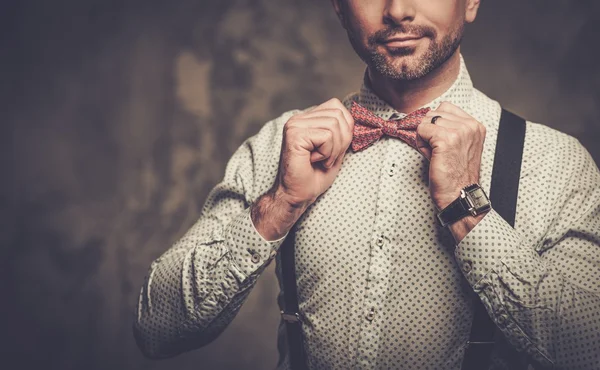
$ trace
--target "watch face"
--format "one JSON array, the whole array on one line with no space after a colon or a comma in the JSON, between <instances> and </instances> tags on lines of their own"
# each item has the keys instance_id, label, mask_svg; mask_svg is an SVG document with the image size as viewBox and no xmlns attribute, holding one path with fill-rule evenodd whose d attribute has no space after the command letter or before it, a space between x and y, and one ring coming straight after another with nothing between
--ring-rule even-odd
<instances>
[{"instance_id":1,"label":"watch face","mask_svg":"<svg viewBox=\"0 0 600 370\"><path fill-rule=\"evenodd\" d=\"M478 210L485 207L489 205L489 200L486 195L482 188L478 188L480 187L468 192L468 198L472 206L476 210Z\"/></svg>"}]
</instances>

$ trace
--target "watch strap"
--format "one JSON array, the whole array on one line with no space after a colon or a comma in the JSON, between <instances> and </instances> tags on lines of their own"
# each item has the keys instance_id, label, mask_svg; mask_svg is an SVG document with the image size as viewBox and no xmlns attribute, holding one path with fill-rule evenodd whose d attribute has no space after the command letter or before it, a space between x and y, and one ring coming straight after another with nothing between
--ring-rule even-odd
<instances>
[{"instance_id":1,"label":"watch strap","mask_svg":"<svg viewBox=\"0 0 600 370\"><path fill-rule=\"evenodd\" d=\"M470 214L469 210L466 207L466 200L460 196L456 199L437 214L438 222L444 227L453 222Z\"/></svg>"}]
</instances>

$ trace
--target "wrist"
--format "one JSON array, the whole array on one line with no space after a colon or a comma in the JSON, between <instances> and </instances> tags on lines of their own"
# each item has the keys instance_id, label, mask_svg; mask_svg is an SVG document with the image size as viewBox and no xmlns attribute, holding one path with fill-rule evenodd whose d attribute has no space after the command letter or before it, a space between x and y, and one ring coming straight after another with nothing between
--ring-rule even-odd
<instances>
[{"instance_id":1,"label":"wrist","mask_svg":"<svg viewBox=\"0 0 600 370\"><path fill-rule=\"evenodd\" d=\"M476 180L471 181L464 181L459 183L455 186L453 186L452 191L447 191L442 194L437 194L433 197L434 203L438 211L445 209L449 205L455 201L457 197L459 197L461 193L461 190L468 186L472 184L476 184L480 183Z\"/></svg>"},{"instance_id":2,"label":"wrist","mask_svg":"<svg viewBox=\"0 0 600 370\"><path fill-rule=\"evenodd\" d=\"M256 229L265 240L271 241L279 239L286 235L287 233L299 218L307 207L300 203L293 203L286 199L284 195L276 190L270 190L255 201L251 206L250 213L252 221Z\"/></svg>"},{"instance_id":3,"label":"wrist","mask_svg":"<svg viewBox=\"0 0 600 370\"><path fill-rule=\"evenodd\" d=\"M284 186L279 183L269 190L267 194L270 194L272 200L278 207L282 207L282 209L289 213L295 214L298 213L302 214L316 199L316 198L309 200L303 199L290 195L286 190Z\"/></svg>"},{"instance_id":4,"label":"wrist","mask_svg":"<svg viewBox=\"0 0 600 370\"><path fill-rule=\"evenodd\" d=\"M448 225L448 228L453 236L457 245L461 242L468 233L484 218L488 211L475 216L470 215L460 219L453 223Z\"/></svg>"},{"instance_id":5,"label":"wrist","mask_svg":"<svg viewBox=\"0 0 600 370\"><path fill-rule=\"evenodd\" d=\"M487 195L478 183L472 183L462 188L459 192L459 196L451 201L449 200L435 203L439 207L437 216L439 221L442 226L447 226L458 245L466 235L483 219L485 215L491 208L491 204Z\"/></svg>"}]
</instances>

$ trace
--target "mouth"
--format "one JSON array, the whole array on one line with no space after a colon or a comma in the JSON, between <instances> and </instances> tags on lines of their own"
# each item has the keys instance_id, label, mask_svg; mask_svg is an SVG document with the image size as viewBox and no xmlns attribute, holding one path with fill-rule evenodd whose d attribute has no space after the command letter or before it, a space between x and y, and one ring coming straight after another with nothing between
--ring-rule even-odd
<instances>
[{"instance_id":1,"label":"mouth","mask_svg":"<svg viewBox=\"0 0 600 370\"><path fill-rule=\"evenodd\" d=\"M403 36L401 37L395 37L389 38L385 40L384 39L382 43L387 47L392 48L400 48L404 47L413 46L420 40L424 37L420 36Z\"/></svg>"}]
</instances>

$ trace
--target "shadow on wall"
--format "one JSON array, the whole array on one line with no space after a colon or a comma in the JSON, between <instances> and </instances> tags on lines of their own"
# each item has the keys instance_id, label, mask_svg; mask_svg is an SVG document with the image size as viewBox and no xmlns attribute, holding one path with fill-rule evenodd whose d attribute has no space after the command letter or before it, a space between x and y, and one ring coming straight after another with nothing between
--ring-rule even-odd
<instances>
[{"instance_id":1,"label":"shadow on wall","mask_svg":"<svg viewBox=\"0 0 600 370\"><path fill-rule=\"evenodd\" d=\"M203 1L182 0L137 2L64 0L52 2L30 1L8 2L0 20L1 61L0 104L10 132L3 161L12 180L3 182L0 202L7 211L1 218L10 227L2 237L0 286L6 298L0 309L5 334L2 347L11 355L8 361L13 369L196 369L257 369L272 368L276 362L277 290L271 266L231 327L208 348L160 362L146 361L135 347L130 326L139 288L150 262L186 231L196 219L210 189L221 179L227 159L242 141L283 111L317 104L333 96L341 97L360 86L363 71L327 1L309 0L299 3L291 0ZM591 144L599 141L600 73L595 66L599 51L591 46L600 34L599 6L591 1L546 1L522 2L484 2L480 18L467 33L463 53L476 85L513 111L578 137L599 162L600 148Z\"/></svg>"}]
</instances>

